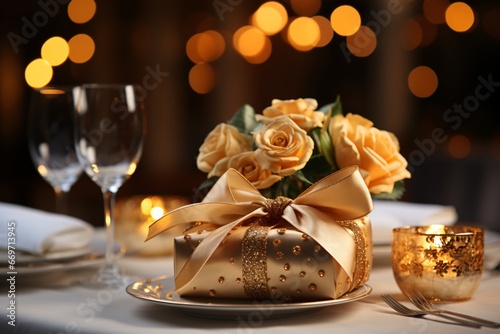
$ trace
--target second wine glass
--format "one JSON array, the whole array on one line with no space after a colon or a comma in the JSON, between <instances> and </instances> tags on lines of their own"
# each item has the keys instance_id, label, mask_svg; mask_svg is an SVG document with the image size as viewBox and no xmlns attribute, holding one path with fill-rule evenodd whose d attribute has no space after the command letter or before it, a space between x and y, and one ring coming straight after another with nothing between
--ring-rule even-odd
<instances>
[{"instance_id":1,"label":"second wine glass","mask_svg":"<svg viewBox=\"0 0 500 334\"><path fill-rule=\"evenodd\" d=\"M78 158L85 172L100 188L103 195L106 231L106 255L104 265L91 280L89 285L97 288L110 287L123 287L126 283L115 262L114 251L114 225L113 212L115 197L118 190L122 185L135 171L142 152L145 129L144 122L144 107L140 97L140 87L132 85L114 85L88 84L75 88L74 93L77 102L76 109L75 145Z\"/></svg>"},{"instance_id":2,"label":"second wine glass","mask_svg":"<svg viewBox=\"0 0 500 334\"><path fill-rule=\"evenodd\" d=\"M56 211L60 213L68 213L66 195L80 176L82 169L76 157L74 146L74 103L72 86L55 86L36 89L31 94L28 118L28 143L30 155L40 175L53 187L56 198Z\"/></svg>"}]
</instances>

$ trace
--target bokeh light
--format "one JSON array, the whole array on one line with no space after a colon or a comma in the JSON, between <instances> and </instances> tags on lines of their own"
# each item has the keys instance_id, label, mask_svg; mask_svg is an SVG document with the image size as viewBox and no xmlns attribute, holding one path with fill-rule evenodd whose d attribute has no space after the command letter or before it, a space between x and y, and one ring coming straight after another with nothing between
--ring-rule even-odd
<instances>
[{"instance_id":1,"label":"bokeh light","mask_svg":"<svg viewBox=\"0 0 500 334\"><path fill-rule=\"evenodd\" d=\"M490 10L485 13L482 20L483 26L484 29L487 35L494 39L500 40L500 8L495 8Z\"/></svg>"},{"instance_id":2,"label":"bokeh light","mask_svg":"<svg viewBox=\"0 0 500 334\"><path fill-rule=\"evenodd\" d=\"M41 58L38 58L29 63L25 71L25 79L28 85L34 88L40 88L45 86L51 81L53 74L53 70L49 62Z\"/></svg>"},{"instance_id":3,"label":"bokeh light","mask_svg":"<svg viewBox=\"0 0 500 334\"><path fill-rule=\"evenodd\" d=\"M422 32L422 40L420 44L420 46L428 46L432 44L436 39L438 34L438 30L436 25L429 22L424 16L420 15L415 17L415 21L419 24Z\"/></svg>"},{"instance_id":4,"label":"bokeh light","mask_svg":"<svg viewBox=\"0 0 500 334\"><path fill-rule=\"evenodd\" d=\"M416 20L412 19L407 19L404 24L404 28L402 30L402 36L401 40L402 42L402 46L405 50L410 51L415 49L420 46L423 40L423 33L422 29L420 25Z\"/></svg>"},{"instance_id":5,"label":"bokeh light","mask_svg":"<svg viewBox=\"0 0 500 334\"><path fill-rule=\"evenodd\" d=\"M63 63L68 58L69 52L69 47L67 42L61 37L55 36L56 37L49 38L42 46L41 50L41 54L42 58L46 60L52 66L57 66Z\"/></svg>"},{"instance_id":6,"label":"bokeh light","mask_svg":"<svg viewBox=\"0 0 500 334\"><path fill-rule=\"evenodd\" d=\"M467 157L471 152L472 147L471 142L466 136L462 135L453 135L448 141L448 151L450 155L454 158L459 159Z\"/></svg>"},{"instance_id":7,"label":"bokeh light","mask_svg":"<svg viewBox=\"0 0 500 334\"><path fill-rule=\"evenodd\" d=\"M71 21L78 24L82 24L87 22L92 19L96 11L96 4L94 0L72 0L68 5L67 9L68 15Z\"/></svg>"},{"instance_id":8,"label":"bokeh light","mask_svg":"<svg viewBox=\"0 0 500 334\"><path fill-rule=\"evenodd\" d=\"M72 62L77 63L84 63L88 61L93 55L95 51L95 45L93 39L89 36L85 34L77 34L71 38L68 42L69 46L69 57Z\"/></svg>"},{"instance_id":9,"label":"bokeh light","mask_svg":"<svg viewBox=\"0 0 500 334\"><path fill-rule=\"evenodd\" d=\"M332 39L334 35L334 32L332 28L329 20L323 16L317 15L319 16L313 16L312 19L316 21L320 30L320 36L319 40L316 44L316 47L322 47L327 45Z\"/></svg>"},{"instance_id":10,"label":"bokeh light","mask_svg":"<svg viewBox=\"0 0 500 334\"><path fill-rule=\"evenodd\" d=\"M302 16L312 16L318 13L321 7L321 0L291 0L290 3L292 9L297 15Z\"/></svg>"},{"instance_id":11,"label":"bokeh light","mask_svg":"<svg viewBox=\"0 0 500 334\"><path fill-rule=\"evenodd\" d=\"M287 36L290 43L293 47L300 51L306 51L310 50L316 46L320 39L320 29L318 23L314 19L307 17L299 17L291 22L288 28L288 34Z\"/></svg>"},{"instance_id":12,"label":"bokeh light","mask_svg":"<svg viewBox=\"0 0 500 334\"><path fill-rule=\"evenodd\" d=\"M261 30L255 27L251 26L243 26L234 33L233 38L233 45L236 50L244 56L248 57L252 57L256 56L262 52L265 46L267 37Z\"/></svg>"},{"instance_id":13,"label":"bokeh light","mask_svg":"<svg viewBox=\"0 0 500 334\"><path fill-rule=\"evenodd\" d=\"M357 32L361 24L361 18L359 13L354 7L347 5L343 5L336 8L332 13L330 19L331 24L334 31L338 34L342 36L347 36L352 35Z\"/></svg>"},{"instance_id":14,"label":"bokeh light","mask_svg":"<svg viewBox=\"0 0 500 334\"><path fill-rule=\"evenodd\" d=\"M437 24L441 24L445 23L445 14L446 10L450 4L449 0L424 0L423 5L423 12L425 17L430 23Z\"/></svg>"},{"instance_id":15,"label":"bokeh light","mask_svg":"<svg viewBox=\"0 0 500 334\"><path fill-rule=\"evenodd\" d=\"M349 51L353 54L358 57L366 57L370 55L375 50L377 43L377 38L375 34L369 27L365 26L361 26L355 34L347 36L346 40Z\"/></svg>"},{"instance_id":16,"label":"bokeh light","mask_svg":"<svg viewBox=\"0 0 500 334\"><path fill-rule=\"evenodd\" d=\"M426 66L418 66L411 71L408 77L408 86L411 92L416 96L421 98L425 98L431 96L436 90L438 86L438 78L435 72L430 68Z\"/></svg>"},{"instance_id":17,"label":"bokeh light","mask_svg":"<svg viewBox=\"0 0 500 334\"><path fill-rule=\"evenodd\" d=\"M201 37L201 32L190 37L186 44L186 53L189 59L194 63L199 63L204 61L199 53L198 45L198 42Z\"/></svg>"},{"instance_id":18,"label":"bokeh light","mask_svg":"<svg viewBox=\"0 0 500 334\"><path fill-rule=\"evenodd\" d=\"M252 18L252 24L263 32L268 36L276 34L282 30L285 26L288 19L288 15L286 10L284 6L279 3L274 1L270 1L265 3L260 6L254 14Z\"/></svg>"},{"instance_id":19,"label":"bokeh light","mask_svg":"<svg viewBox=\"0 0 500 334\"><path fill-rule=\"evenodd\" d=\"M267 38L266 37L264 46L262 50L257 54L253 56L244 56L244 59L248 62L252 64L260 64L265 62L270 56L272 52L272 46L271 42L269 38Z\"/></svg>"},{"instance_id":20,"label":"bokeh light","mask_svg":"<svg viewBox=\"0 0 500 334\"><path fill-rule=\"evenodd\" d=\"M194 65L191 69L189 73L189 83L192 89L196 92L200 94L206 94L210 92L213 88L215 84L215 72L211 64L207 63L199 63Z\"/></svg>"},{"instance_id":21,"label":"bokeh light","mask_svg":"<svg viewBox=\"0 0 500 334\"><path fill-rule=\"evenodd\" d=\"M188 41L186 45L186 52L191 61L195 63L205 62L209 62L217 60L223 53L225 49L225 42L223 36L218 32L214 30L209 30L204 32L193 35Z\"/></svg>"},{"instance_id":22,"label":"bokeh light","mask_svg":"<svg viewBox=\"0 0 500 334\"><path fill-rule=\"evenodd\" d=\"M471 7L467 4L463 2L455 2L450 5L447 9L445 15L446 22L449 27L453 30L457 32L463 32L467 31L471 28L474 23L474 13Z\"/></svg>"}]
</instances>

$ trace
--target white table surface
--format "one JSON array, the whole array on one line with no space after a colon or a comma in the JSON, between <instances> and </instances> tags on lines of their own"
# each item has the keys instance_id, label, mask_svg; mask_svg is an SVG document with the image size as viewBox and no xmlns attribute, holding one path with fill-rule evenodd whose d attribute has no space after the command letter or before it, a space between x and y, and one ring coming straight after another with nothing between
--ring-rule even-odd
<instances>
[{"instance_id":1,"label":"white table surface","mask_svg":"<svg viewBox=\"0 0 500 334\"><path fill-rule=\"evenodd\" d=\"M137 333L141 334L156 333L193 333L204 332L245 334L256 333L382 333L500 333L500 329L481 328L480 330L445 323L438 318L422 319L399 316L381 301L381 294L388 293L403 298L396 284L387 258L380 257L376 260L368 283L373 289L372 294L361 300L329 307L291 317L276 319L268 319L261 322L261 318L233 320L220 320L199 318L187 315L176 309L138 299L129 295L124 291L94 290L76 286L74 282L87 276L97 268L76 269L69 271L58 271L42 274L16 275L16 327L8 326L9 319L5 317L8 300L6 278L2 275L0 302L2 313L0 320L0 333ZM486 272L478 290L470 301L444 305L448 309L467 313L500 322L500 274ZM119 259L119 264L127 274L146 278L172 274L173 270L172 256L154 257L133 257L127 256ZM493 261L500 258L500 248L496 247L487 253L487 259Z\"/></svg>"}]
</instances>

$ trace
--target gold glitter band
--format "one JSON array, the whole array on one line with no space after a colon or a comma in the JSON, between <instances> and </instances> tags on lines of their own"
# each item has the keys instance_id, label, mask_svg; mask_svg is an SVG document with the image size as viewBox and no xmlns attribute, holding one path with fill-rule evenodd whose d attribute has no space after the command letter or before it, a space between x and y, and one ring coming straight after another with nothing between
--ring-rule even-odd
<instances>
[{"instance_id":1,"label":"gold glitter band","mask_svg":"<svg viewBox=\"0 0 500 334\"><path fill-rule=\"evenodd\" d=\"M367 248L368 246L365 241L365 235L356 221L349 220L345 221L337 221L342 227L346 228L352 232L356 247L356 261L353 277L349 291L357 287L362 283L367 280L369 272L369 266L367 258Z\"/></svg>"},{"instance_id":2,"label":"gold glitter band","mask_svg":"<svg viewBox=\"0 0 500 334\"><path fill-rule=\"evenodd\" d=\"M269 231L269 227L253 225L248 228L245 234L242 243L242 273L244 290L247 298L252 299L266 299L270 298L270 292L267 283L267 251L266 247L267 243L267 236Z\"/></svg>"}]
</instances>

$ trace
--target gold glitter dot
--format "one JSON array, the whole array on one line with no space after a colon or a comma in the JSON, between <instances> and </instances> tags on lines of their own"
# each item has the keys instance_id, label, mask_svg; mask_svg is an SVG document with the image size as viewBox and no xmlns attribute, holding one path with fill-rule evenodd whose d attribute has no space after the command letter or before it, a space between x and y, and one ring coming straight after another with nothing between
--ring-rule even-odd
<instances>
[{"instance_id":1,"label":"gold glitter dot","mask_svg":"<svg viewBox=\"0 0 500 334\"><path fill-rule=\"evenodd\" d=\"M241 278L237 277L239 278L236 278L235 282L236 280L236 283L240 283L241 282Z\"/></svg>"},{"instance_id":2,"label":"gold glitter dot","mask_svg":"<svg viewBox=\"0 0 500 334\"><path fill-rule=\"evenodd\" d=\"M299 274L300 277L302 278L306 276L306 273L303 271L302 270Z\"/></svg>"},{"instance_id":3,"label":"gold glitter dot","mask_svg":"<svg viewBox=\"0 0 500 334\"><path fill-rule=\"evenodd\" d=\"M277 239L274 239L273 242L273 246L275 247L279 247L280 243L281 245L281 240Z\"/></svg>"},{"instance_id":4,"label":"gold glitter dot","mask_svg":"<svg viewBox=\"0 0 500 334\"><path fill-rule=\"evenodd\" d=\"M280 228L277 230L278 234L283 235L286 233L286 228Z\"/></svg>"},{"instance_id":5,"label":"gold glitter dot","mask_svg":"<svg viewBox=\"0 0 500 334\"><path fill-rule=\"evenodd\" d=\"M325 271L323 270L319 270L318 273L319 278L320 277L324 277L325 275Z\"/></svg>"},{"instance_id":6,"label":"gold glitter dot","mask_svg":"<svg viewBox=\"0 0 500 334\"><path fill-rule=\"evenodd\" d=\"M285 271L288 271L290 269L290 265L287 263L285 263L283 267Z\"/></svg>"},{"instance_id":7,"label":"gold glitter dot","mask_svg":"<svg viewBox=\"0 0 500 334\"><path fill-rule=\"evenodd\" d=\"M228 231L227 236L231 235L231 231Z\"/></svg>"},{"instance_id":8,"label":"gold glitter dot","mask_svg":"<svg viewBox=\"0 0 500 334\"><path fill-rule=\"evenodd\" d=\"M310 237L306 234L302 234L301 239L304 240L308 240L309 238Z\"/></svg>"},{"instance_id":9,"label":"gold glitter dot","mask_svg":"<svg viewBox=\"0 0 500 334\"><path fill-rule=\"evenodd\" d=\"M273 293L275 293L279 290L275 287L271 287L271 292Z\"/></svg>"},{"instance_id":10,"label":"gold glitter dot","mask_svg":"<svg viewBox=\"0 0 500 334\"><path fill-rule=\"evenodd\" d=\"M347 277L346 281L346 285L347 283L348 285L352 283L350 282L352 282L350 277Z\"/></svg>"},{"instance_id":11,"label":"gold glitter dot","mask_svg":"<svg viewBox=\"0 0 500 334\"><path fill-rule=\"evenodd\" d=\"M189 235L184 235L184 240L188 241L191 240L191 236Z\"/></svg>"},{"instance_id":12,"label":"gold glitter dot","mask_svg":"<svg viewBox=\"0 0 500 334\"><path fill-rule=\"evenodd\" d=\"M297 289L296 292L298 294L300 294L302 292L301 289Z\"/></svg>"},{"instance_id":13,"label":"gold glitter dot","mask_svg":"<svg viewBox=\"0 0 500 334\"><path fill-rule=\"evenodd\" d=\"M294 255L299 255L301 252L301 247L297 245L298 246L294 246L292 250Z\"/></svg>"},{"instance_id":14,"label":"gold glitter dot","mask_svg":"<svg viewBox=\"0 0 500 334\"><path fill-rule=\"evenodd\" d=\"M338 288L342 287L342 282L338 282L337 284Z\"/></svg>"},{"instance_id":15,"label":"gold glitter dot","mask_svg":"<svg viewBox=\"0 0 500 334\"><path fill-rule=\"evenodd\" d=\"M313 283L311 283L308 287L309 290L311 291L315 291L317 290L317 286Z\"/></svg>"},{"instance_id":16,"label":"gold glitter dot","mask_svg":"<svg viewBox=\"0 0 500 334\"><path fill-rule=\"evenodd\" d=\"M202 230L198 230L197 233L198 234L202 234Z\"/></svg>"},{"instance_id":17,"label":"gold glitter dot","mask_svg":"<svg viewBox=\"0 0 500 334\"><path fill-rule=\"evenodd\" d=\"M220 284L224 283L224 279L225 281L224 276L223 278L222 276L218 278L218 281Z\"/></svg>"},{"instance_id":18,"label":"gold glitter dot","mask_svg":"<svg viewBox=\"0 0 500 334\"><path fill-rule=\"evenodd\" d=\"M279 281L281 282L285 282L286 281L286 277L284 275L280 275L279 277Z\"/></svg>"},{"instance_id":19,"label":"gold glitter dot","mask_svg":"<svg viewBox=\"0 0 500 334\"><path fill-rule=\"evenodd\" d=\"M229 260L230 265L231 264L234 264L235 263L235 259L231 257Z\"/></svg>"},{"instance_id":20,"label":"gold glitter dot","mask_svg":"<svg viewBox=\"0 0 500 334\"><path fill-rule=\"evenodd\" d=\"M212 289L212 290L209 291L209 295L213 297L214 296L216 295L216 291Z\"/></svg>"},{"instance_id":21,"label":"gold glitter dot","mask_svg":"<svg viewBox=\"0 0 500 334\"><path fill-rule=\"evenodd\" d=\"M164 296L168 299L172 299L173 297L173 293L171 292L168 293Z\"/></svg>"},{"instance_id":22,"label":"gold glitter dot","mask_svg":"<svg viewBox=\"0 0 500 334\"><path fill-rule=\"evenodd\" d=\"M197 243L201 243L202 239L201 239L197 241L199 242Z\"/></svg>"},{"instance_id":23,"label":"gold glitter dot","mask_svg":"<svg viewBox=\"0 0 500 334\"><path fill-rule=\"evenodd\" d=\"M314 250L317 254L318 253L321 251L321 246L320 245L316 245L314 248Z\"/></svg>"},{"instance_id":24,"label":"gold glitter dot","mask_svg":"<svg viewBox=\"0 0 500 334\"><path fill-rule=\"evenodd\" d=\"M280 260L284 258L284 253L282 252L277 252L276 255L276 259Z\"/></svg>"}]
</instances>

